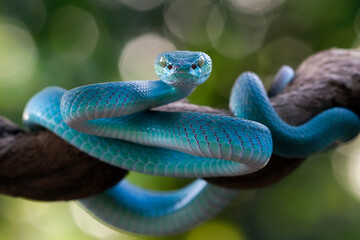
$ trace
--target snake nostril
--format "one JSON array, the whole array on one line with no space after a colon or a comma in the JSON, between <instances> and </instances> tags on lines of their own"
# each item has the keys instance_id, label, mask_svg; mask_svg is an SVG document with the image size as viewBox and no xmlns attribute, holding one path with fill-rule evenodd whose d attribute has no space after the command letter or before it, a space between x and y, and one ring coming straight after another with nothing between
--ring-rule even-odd
<instances>
[{"instance_id":1,"label":"snake nostril","mask_svg":"<svg viewBox=\"0 0 360 240\"><path fill-rule=\"evenodd\" d=\"M194 63L191 67L191 68L195 70L197 67Z\"/></svg>"},{"instance_id":2,"label":"snake nostril","mask_svg":"<svg viewBox=\"0 0 360 240\"><path fill-rule=\"evenodd\" d=\"M168 65L167 67L170 71L172 69L172 65Z\"/></svg>"}]
</instances>

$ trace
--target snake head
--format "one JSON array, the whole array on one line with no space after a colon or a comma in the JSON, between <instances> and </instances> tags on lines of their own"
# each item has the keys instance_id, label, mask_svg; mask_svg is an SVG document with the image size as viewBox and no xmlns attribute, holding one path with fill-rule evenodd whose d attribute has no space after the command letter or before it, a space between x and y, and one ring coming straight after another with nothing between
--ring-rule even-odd
<instances>
[{"instance_id":1,"label":"snake head","mask_svg":"<svg viewBox=\"0 0 360 240\"><path fill-rule=\"evenodd\" d=\"M173 52L163 52L157 56L154 63L155 71L158 75L161 80L167 84L176 87L188 87L192 88L196 86L201 84L206 81L210 74L212 69L212 62L210 57L206 54L202 52L180 51L175 51Z\"/></svg>"}]
</instances>

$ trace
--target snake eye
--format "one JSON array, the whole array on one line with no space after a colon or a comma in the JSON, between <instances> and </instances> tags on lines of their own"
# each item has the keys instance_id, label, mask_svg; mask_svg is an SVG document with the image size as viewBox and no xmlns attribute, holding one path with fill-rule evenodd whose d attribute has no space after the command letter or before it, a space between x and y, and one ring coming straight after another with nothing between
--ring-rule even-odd
<instances>
[{"instance_id":1,"label":"snake eye","mask_svg":"<svg viewBox=\"0 0 360 240\"><path fill-rule=\"evenodd\" d=\"M201 67L204 65L205 61L203 57L201 55L198 60L198 66Z\"/></svg>"},{"instance_id":2,"label":"snake eye","mask_svg":"<svg viewBox=\"0 0 360 240\"><path fill-rule=\"evenodd\" d=\"M159 61L160 65L163 67L167 66L166 65L166 58L163 56L162 56Z\"/></svg>"}]
</instances>

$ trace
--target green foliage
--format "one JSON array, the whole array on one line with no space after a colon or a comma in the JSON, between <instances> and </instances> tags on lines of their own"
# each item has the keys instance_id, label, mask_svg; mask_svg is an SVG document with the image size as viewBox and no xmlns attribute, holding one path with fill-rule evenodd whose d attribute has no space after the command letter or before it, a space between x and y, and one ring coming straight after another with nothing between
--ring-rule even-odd
<instances>
[{"instance_id":1,"label":"green foliage","mask_svg":"<svg viewBox=\"0 0 360 240\"><path fill-rule=\"evenodd\" d=\"M267 87L280 66L286 64L295 67L311 54L330 47L357 48L359 44L360 20L358 1L314 0L228 0L216 1L204 0L194 1L130 0L86 1L0 0L0 114L20 124L22 110L30 97L46 86L55 85L67 88L98 82L140 79L154 79L157 75L152 71L153 59L160 51L177 49L205 51L212 57L214 66L210 79L196 90L190 98L194 103L226 108L231 87L238 75L244 71L253 71L259 74ZM175 239L359 239L360 203L356 198L356 182L348 166L353 166L350 157L337 153L331 155L319 154L310 158L293 174L278 184L258 191L244 191L234 203L215 219L186 234L167 238ZM0 239L144 239L140 237L116 233L94 222L73 204L70 209L67 204L42 204L2 197L0 203ZM161 177L150 178L134 173L131 177L136 183L155 189L166 189L178 187L188 182L179 180L164 181ZM347 155L356 156L354 146L345 151Z\"/></svg>"}]
</instances>

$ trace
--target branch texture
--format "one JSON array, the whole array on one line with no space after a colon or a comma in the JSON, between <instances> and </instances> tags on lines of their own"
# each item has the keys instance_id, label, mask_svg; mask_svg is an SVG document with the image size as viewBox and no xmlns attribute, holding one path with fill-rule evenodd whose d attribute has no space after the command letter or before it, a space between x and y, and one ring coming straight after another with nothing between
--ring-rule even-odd
<instances>
[{"instance_id":1,"label":"branch texture","mask_svg":"<svg viewBox=\"0 0 360 240\"><path fill-rule=\"evenodd\" d=\"M33 133L25 133L18 127L4 118L0 118L0 193L12 196L16 196L39 200L68 200L80 198L92 195L112 186L124 177L127 171L101 162L79 151L50 132L46 130ZM282 93L270 100L280 117L290 124L299 125L307 121L320 112L332 107L346 107L360 115L360 51L352 50L333 49L315 54L304 61L296 71L296 78ZM211 183L231 188L240 188L244 189L264 187L273 184L288 175L302 163L305 159L288 159L273 155L268 165L260 171L245 176L209 178L205 179ZM185 100L154 109L165 111L192 111L226 115L231 115L230 111L223 109L217 109L191 104Z\"/></svg>"}]
</instances>

